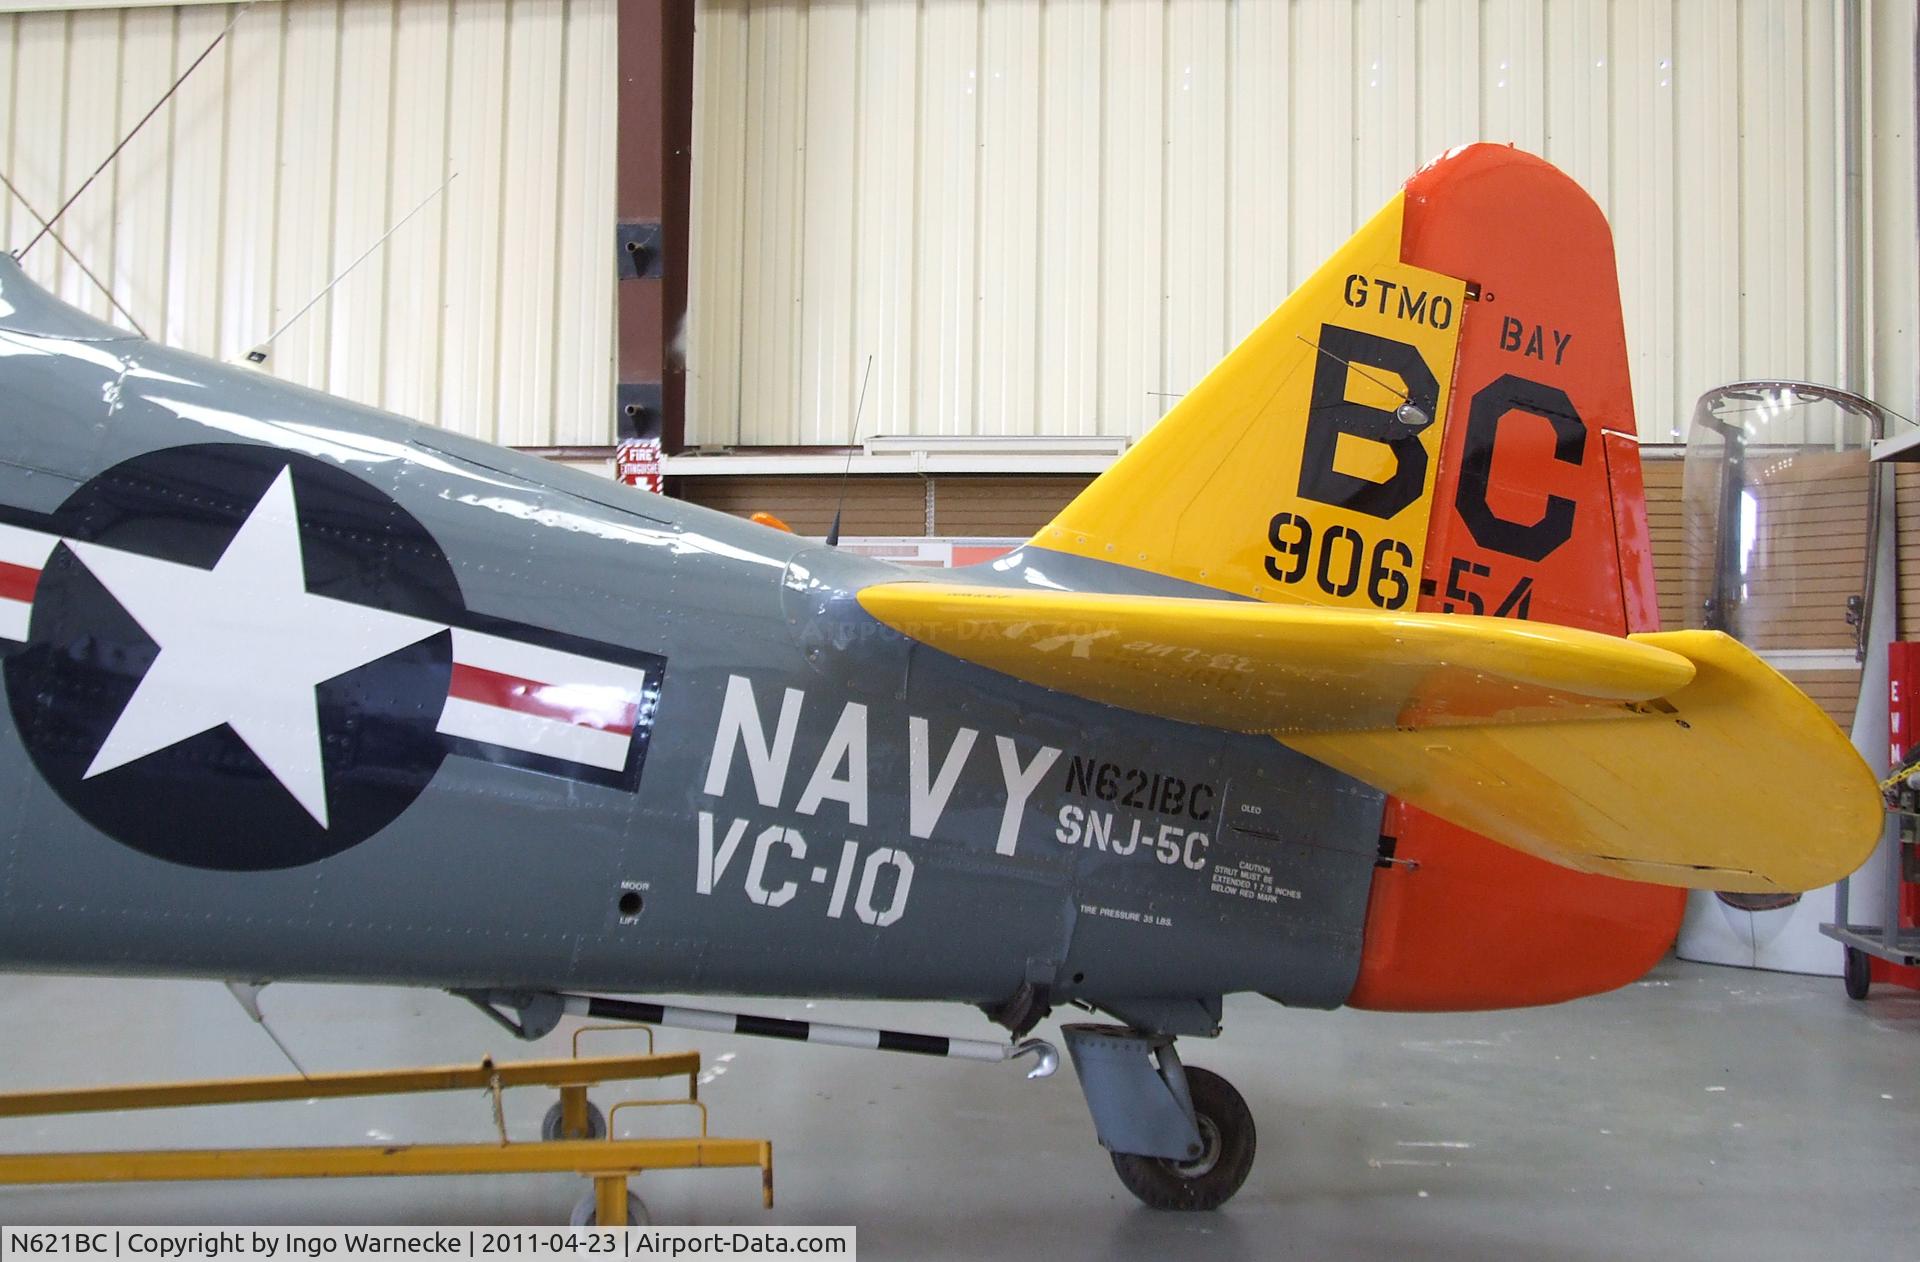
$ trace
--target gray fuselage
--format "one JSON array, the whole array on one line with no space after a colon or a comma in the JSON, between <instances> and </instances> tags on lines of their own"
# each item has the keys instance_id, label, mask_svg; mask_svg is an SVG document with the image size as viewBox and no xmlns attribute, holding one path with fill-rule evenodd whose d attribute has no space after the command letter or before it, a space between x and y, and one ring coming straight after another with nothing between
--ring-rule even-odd
<instances>
[{"instance_id":1,"label":"gray fuselage","mask_svg":"<svg viewBox=\"0 0 1920 1262\"><path fill-rule=\"evenodd\" d=\"M1004 1001L1027 983L1118 1010L1252 989L1310 1007L1343 1003L1356 975L1382 808L1381 794L1265 738L1166 722L1027 685L916 644L863 614L852 595L865 585L925 576L116 333L48 299L0 261L0 497L16 537L51 548L8 655L9 721L0 742L0 965L10 969L473 986ZM445 655L478 635L648 679L620 767L575 775L542 753L538 715L498 714L528 729L515 758L433 734L446 715L386 713L380 697L323 694L319 722L333 816L314 835L349 830L348 784L400 808L363 838L304 862L274 860L286 781L220 731L192 758L185 744L101 774L98 747L165 646L150 617L101 614L99 549L207 569L234 536L233 467L264 477L291 467L310 588L327 582L462 629L384 667L445 689ZM961 576L975 582L1217 595L1152 575L1030 548ZM457 589L424 614L403 590L420 552L438 549ZM362 484L398 525L356 522L351 489L327 468ZM381 759L413 760L426 741L418 784L385 785ZM66 721L79 702L105 690L98 719ZM249 624L206 629L258 649Z\"/></svg>"}]
</instances>

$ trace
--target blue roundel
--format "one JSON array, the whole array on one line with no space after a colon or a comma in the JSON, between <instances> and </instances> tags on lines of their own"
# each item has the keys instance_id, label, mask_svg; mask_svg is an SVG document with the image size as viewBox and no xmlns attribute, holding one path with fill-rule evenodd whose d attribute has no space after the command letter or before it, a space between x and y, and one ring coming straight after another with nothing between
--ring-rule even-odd
<instances>
[{"instance_id":1,"label":"blue roundel","mask_svg":"<svg viewBox=\"0 0 1920 1262\"><path fill-rule=\"evenodd\" d=\"M159 450L118 463L72 493L43 527L54 538L34 593L25 642L6 657L4 677L11 715L34 765L69 806L109 837L160 859L213 870L262 870L306 864L354 846L388 825L421 794L449 749L435 727L447 699L453 660L452 631L465 611L453 570L431 534L382 491L319 458L262 446L218 443Z\"/></svg>"}]
</instances>

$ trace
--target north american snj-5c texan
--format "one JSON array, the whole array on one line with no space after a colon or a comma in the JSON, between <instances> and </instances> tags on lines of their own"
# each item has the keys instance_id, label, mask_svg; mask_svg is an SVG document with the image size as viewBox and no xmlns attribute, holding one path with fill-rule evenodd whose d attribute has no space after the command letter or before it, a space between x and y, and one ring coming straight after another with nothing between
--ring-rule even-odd
<instances>
[{"instance_id":1,"label":"north american snj-5c texan","mask_svg":"<svg viewBox=\"0 0 1920 1262\"><path fill-rule=\"evenodd\" d=\"M7 716L0 720L0 969L387 984L454 989L531 1036L569 1012L672 1017L636 995L680 993L936 1000L976 1006L1012 1036L975 1042L738 1018L742 1030L911 1050L1056 1060L1029 1032L1056 1007L1076 1003L1112 1020L1063 1030L1099 1135L1126 1186L1151 1206L1206 1210L1232 1196L1254 1160L1254 1119L1227 1081L1179 1061L1173 1039L1218 1035L1224 994L1253 991L1291 1007L1456 1010L1551 1003L1622 986L1651 966L1673 939L1686 888L1797 892L1837 880L1870 854L1882 826L1873 773L1816 704L1724 634L1659 630L1611 234L1597 205L1553 166L1507 147L1472 145L1432 162L1051 525L1000 561L948 572L902 569L153 344L62 304L0 256L0 631Z\"/></svg>"}]
</instances>

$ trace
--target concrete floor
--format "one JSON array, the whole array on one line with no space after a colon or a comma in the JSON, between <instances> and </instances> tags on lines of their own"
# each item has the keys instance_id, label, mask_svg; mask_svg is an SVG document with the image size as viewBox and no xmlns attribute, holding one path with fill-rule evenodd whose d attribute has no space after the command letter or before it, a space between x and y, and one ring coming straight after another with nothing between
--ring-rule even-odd
<instances>
[{"instance_id":1,"label":"concrete floor","mask_svg":"<svg viewBox=\"0 0 1920 1262\"><path fill-rule=\"evenodd\" d=\"M752 1171L656 1172L638 1182L658 1223L857 1224L865 1257L1161 1257L1205 1251L1208 1257L1530 1258L1904 1256L1920 1221L1920 994L1880 988L1866 1005L1846 1000L1839 982L1667 963L1635 987L1544 1011L1414 1017L1289 1012L1258 998L1229 1000L1224 1038L1183 1044L1188 1059L1228 1075L1247 1097L1259 1125L1260 1159L1240 1196L1218 1215L1170 1216L1143 1210L1121 1189L1098 1147L1069 1066L1048 1082L1026 1083L1019 1069L669 1032L661 1046L703 1050L715 1133L772 1138L779 1206L763 1214ZM283 1056L219 985L0 977L0 1075L10 1089L163 1077L285 1072ZM566 1177L0 1190L0 1222L550 1223L562 1220L582 1186ZM0 1149L486 1139L494 1132L484 1097L463 1095L394 1102L299 1103L169 1115L0 1122ZM285 985L262 996L270 1024L309 1070L565 1054L564 1032L528 1048L445 995ZM751 1010L986 1037L985 1024L947 1007L763 1002ZM508 1124L518 1136L534 1132L548 1097L508 1093Z\"/></svg>"}]
</instances>

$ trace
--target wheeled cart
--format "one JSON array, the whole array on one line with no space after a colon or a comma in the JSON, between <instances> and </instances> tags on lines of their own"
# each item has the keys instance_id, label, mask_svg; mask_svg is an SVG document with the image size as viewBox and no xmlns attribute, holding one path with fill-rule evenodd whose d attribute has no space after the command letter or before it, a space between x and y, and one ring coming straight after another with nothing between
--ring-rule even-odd
<instances>
[{"instance_id":1,"label":"wheeled cart","mask_svg":"<svg viewBox=\"0 0 1920 1262\"><path fill-rule=\"evenodd\" d=\"M1844 880L1836 886L1834 921L1821 926L1821 932L1841 943L1845 949L1844 979L1848 995L1862 1000L1876 981L1920 990L1920 782L1920 689L1920 642L1896 641L1888 644L1887 693L1888 758L1894 770L1881 785L1888 809L1893 857L1867 894L1876 895L1870 924L1855 922L1850 912L1851 881Z\"/></svg>"},{"instance_id":2,"label":"wheeled cart","mask_svg":"<svg viewBox=\"0 0 1920 1262\"><path fill-rule=\"evenodd\" d=\"M1821 925L1821 932L1841 943L1845 949L1844 980L1848 996L1863 1001L1875 982L1920 989L1920 869L1920 813L1904 809L1890 811L1899 826L1899 860L1892 870L1893 890L1883 900L1882 924L1851 923L1848 918L1849 881L1842 881L1836 888L1836 922Z\"/></svg>"}]
</instances>

